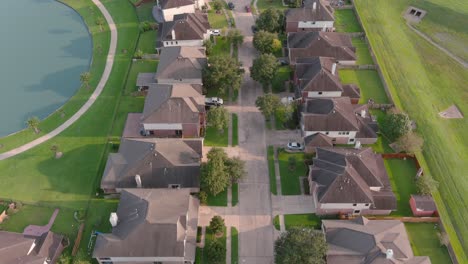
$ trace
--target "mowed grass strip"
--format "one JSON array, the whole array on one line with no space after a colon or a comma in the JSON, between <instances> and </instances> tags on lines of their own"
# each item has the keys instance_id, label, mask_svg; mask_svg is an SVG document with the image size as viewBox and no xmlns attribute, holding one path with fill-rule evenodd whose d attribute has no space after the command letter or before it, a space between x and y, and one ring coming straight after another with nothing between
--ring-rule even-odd
<instances>
[{"instance_id":1,"label":"mowed grass strip","mask_svg":"<svg viewBox=\"0 0 468 264\"><path fill-rule=\"evenodd\" d=\"M457 120L448 120L440 118L437 113L444 110L452 104L456 104L463 113L468 113L468 93L466 93L466 83L468 83L468 72L462 67L407 27L401 15L412 1L356 0L355 5L363 23L367 35L385 79L389 87L396 105L406 111L416 123L418 132L422 135L426 143L423 152L417 154L419 160L426 173L430 173L439 183L438 191L433 194L444 225L450 237L451 242L459 262L468 262L468 230L465 225L468 217L468 196L466 192L468 185L467 175L468 167L468 123L465 119ZM466 17L468 13L468 6L458 4L456 11ZM450 2L439 2L437 8L454 10ZM417 6L423 9L433 3L419 1ZM443 19L452 20L451 16L447 16ZM452 30L458 30L453 26Z\"/></svg>"},{"instance_id":2,"label":"mowed grass strip","mask_svg":"<svg viewBox=\"0 0 468 264\"><path fill-rule=\"evenodd\" d=\"M362 70L340 69L339 74L340 80L345 84L355 84L360 88L361 96L359 103L367 103L368 99L373 99L375 103L380 103L384 104L389 103L389 100L381 80L376 70Z\"/></svg>"},{"instance_id":3,"label":"mowed grass strip","mask_svg":"<svg viewBox=\"0 0 468 264\"><path fill-rule=\"evenodd\" d=\"M238 115L236 114L232 114L232 145L233 147L238 145Z\"/></svg>"},{"instance_id":4,"label":"mowed grass strip","mask_svg":"<svg viewBox=\"0 0 468 264\"><path fill-rule=\"evenodd\" d=\"M239 246L238 235L238 231L235 227L231 227L231 264L237 264L239 263L238 258L238 250Z\"/></svg>"},{"instance_id":5,"label":"mowed grass strip","mask_svg":"<svg viewBox=\"0 0 468 264\"><path fill-rule=\"evenodd\" d=\"M276 195L277 193L276 177L275 173L274 158L274 147L272 146L268 146L267 151L267 155L269 174L270 186L270 190L272 194Z\"/></svg>"}]
</instances>

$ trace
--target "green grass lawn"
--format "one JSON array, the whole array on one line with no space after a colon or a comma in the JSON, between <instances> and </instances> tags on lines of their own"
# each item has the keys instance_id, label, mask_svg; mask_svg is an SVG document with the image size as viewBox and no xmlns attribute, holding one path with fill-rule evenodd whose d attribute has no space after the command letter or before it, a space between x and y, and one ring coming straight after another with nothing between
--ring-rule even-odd
<instances>
[{"instance_id":1,"label":"green grass lawn","mask_svg":"<svg viewBox=\"0 0 468 264\"><path fill-rule=\"evenodd\" d=\"M212 10L208 10L208 19L212 28L215 29L220 29L227 28L228 26L228 22L226 19L226 17L222 11L221 10L219 14L216 13L214 9L210 9Z\"/></svg>"},{"instance_id":2,"label":"green grass lawn","mask_svg":"<svg viewBox=\"0 0 468 264\"><path fill-rule=\"evenodd\" d=\"M280 226L279 217L280 216L276 215L273 220L273 224L276 230L280 230Z\"/></svg>"},{"instance_id":3,"label":"green grass lawn","mask_svg":"<svg viewBox=\"0 0 468 264\"><path fill-rule=\"evenodd\" d=\"M210 241L217 240L221 242L226 248L226 227L224 228L224 232L222 237L217 238L213 232L207 226L205 236L205 248L209 242ZM216 263L210 260L204 253L204 249L202 248L197 248L196 255L196 263L199 264L216 264ZM224 252L224 256L226 256L226 252Z\"/></svg>"},{"instance_id":4,"label":"green grass lawn","mask_svg":"<svg viewBox=\"0 0 468 264\"><path fill-rule=\"evenodd\" d=\"M339 76L341 81L345 84L356 84L360 88L361 96L359 103L367 103L368 99L373 99L377 103L390 103L386 93L381 80L376 70L357 70L343 69L339 71Z\"/></svg>"},{"instance_id":5,"label":"green grass lawn","mask_svg":"<svg viewBox=\"0 0 468 264\"><path fill-rule=\"evenodd\" d=\"M289 153L283 150L279 150L278 157L279 165L281 180L281 191L282 195L300 195L301 193L300 185L300 181L299 177L305 177L307 172L307 168L304 162L304 153ZM290 157L296 157L296 166L292 171L289 167L289 163L288 161Z\"/></svg>"},{"instance_id":6,"label":"green grass lawn","mask_svg":"<svg viewBox=\"0 0 468 264\"><path fill-rule=\"evenodd\" d=\"M204 140L204 145L206 146L227 147L228 145L228 129L224 129L223 133L221 135L214 127L208 126L207 127Z\"/></svg>"},{"instance_id":7,"label":"green grass lawn","mask_svg":"<svg viewBox=\"0 0 468 264\"><path fill-rule=\"evenodd\" d=\"M417 191L415 183L415 177L417 170L413 160L411 159L404 160L402 159L385 159L384 162L392 187L392 189L396 196L397 200L397 211L393 212L392 215L399 216L412 216L412 212L409 204L410 194L417 194Z\"/></svg>"},{"instance_id":8,"label":"green grass lawn","mask_svg":"<svg viewBox=\"0 0 468 264\"><path fill-rule=\"evenodd\" d=\"M358 37L354 37L353 39L352 37L352 43L355 48L356 48L357 60L357 64L360 65L370 65L374 64L370 53L369 48L366 42L363 38Z\"/></svg>"},{"instance_id":9,"label":"green grass lawn","mask_svg":"<svg viewBox=\"0 0 468 264\"><path fill-rule=\"evenodd\" d=\"M239 263L238 258L238 249L239 245L238 238L238 231L235 227L231 227L231 264L237 264Z\"/></svg>"},{"instance_id":10,"label":"green grass lawn","mask_svg":"<svg viewBox=\"0 0 468 264\"><path fill-rule=\"evenodd\" d=\"M215 196L208 194L207 205L210 206L227 206L227 188L222 192L221 192Z\"/></svg>"},{"instance_id":11,"label":"green grass lawn","mask_svg":"<svg viewBox=\"0 0 468 264\"><path fill-rule=\"evenodd\" d=\"M144 3L142 4L138 7L136 7L136 11L139 21L148 21L155 22L154 18L152 14L152 10L154 5L156 5L156 2L147 2L149 3Z\"/></svg>"},{"instance_id":12,"label":"green grass lawn","mask_svg":"<svg viewBox=\"0 0 468 264\"><path fill-rule=\"evenodd\" d=\"M239 196L238 183L233 183L232 186L232 206L234 206L238 204L239 200Z\"/></svg>"},{"instance_id":13,"label":"green grass lawn","mask_svg":"<svg viewBox=\"0 0 468 264\"><path fill-rule=\"evenodd\" d=\"M134 62L133 62L129 72L127 80L125 86L124 94L129 95L138 90L138 87L136 86L136 82L138 75L138 73L141 73L156 72L158 61L154 60L138 60Z\"/></svg>"},{"instance_id":14,"label":"green grass lawn","mask_svg":"<svg viewBox=\"0 0 468 264\"><path fill-rule=\"evenodd\" d=\"M219 37L214 37L213 47L211 52L209 56L229 56L230 54L230 48L231 44L230 43L226 38L218 36Z\"/></svg>"},{"instance_id":15,"label":"green grass lawn","mask_svg":"<svg viewBox=\"0 0 468 264\"><path fill-rule=\"evenodd\" d=\"M277 93L284 92L286 91L285 86L285 82L289 80L290 78L291 72L291 68L288 66L282 66L280 67L279 67L278 71L275 77L272 81L272 87L273 93Z\"/></svg>"},{"instance_id":16,"label":"green grass lawn","mask_svg":"<svg viewBox=\"0 0 468 264\"><path fill-rule=\"evenodd\" d=\"M423 153L418 153L418 159L426 173L430 173L439 183L438 191L433 194L444 225L449 235L459 262L468 262L467 254L468 250L468 230L465 223L468 218L468 196L466 192L468 185L467 175L468 167L468 123L465 119L455 120L446 120L441 118L436 114L455 103L463 113L468 113L468 93L466 93L466 83L468 83L468 72L462 67L409 29L401 17L401 13L415 1L403 0L389 2L382 0L373 1L367 0L356 0L355 3L377 60L397 106L408 112L410 118L416 121L419 131L426 142ZM435 1L417 1L420 8L433 7L446 14L461 14L466 17L468 13L468 6L456 1L439 1L437 6L431 4ZM463 25L449 27L454 31L458 32ZM452 16L448 15L443 19L452 20Z\"/></svg>"},{"instance_id":17,"label":"green grass lawn","mask_svg":"<svg viewBox=\"0 0 468 264\"><path fill-rule=\"evenodd\" d=\"M432 264L439 264L452 263L446 247L440 245L440 242L437 233L439 229L434 227L434 223L405 223L405 225L409 238L413 252L415 256L429 256Z\"/></svg>"},{"instance_id":18,"label":"green grass lawn","mask_svg":"<svg viewBox=\"0 0 468 264\"><path fill-rule=\"evenodd\" d=\"M268 146L267 151L267 156L269 172L270 189L271 193L273 193L275 196L277 193L276 178L275 174L274 161L274 147L272 146Z\"/></svg>"},{"instance_id":19,"label":"green grass lawn","mask_svg":"<svg viewBox=\"0 0 468 264\"><path fill-rule=\"evenodd\" d=\"M156 49L156 39L157 31L155 30L153 31L148 31L140 34L139 42L138 43L137 50L141 50L144 54L155 54L156 52L155 47Z\"/></svg>"},{"instance_id":20,"label":"green grass lawn","mask_svg":"<svg viewBox=\"0 0 468 264\"><path fill-rule=\"evenodd\" d=\"M361 32L363 31L359 23L353 10L351 9L337 9L334 13L335 19L334 28L335 26L337 32Z\"/></svg>"},{"instance_id":21,"label":"green grass lawn","mask_svg":"<svg viewBox=\"0 0 468 264\"><path fill-rule=\"evenodd\" d=\"M292 227L307 227L316 229L320 229L321 227L321 218L314 214L293 214L291 215L284 215L285 221L285 227L286 229L290 229Z\"/></svg>"},{"instance_id":22,"label":"green grass lawn","mask_svg":"<svg viewBox=\"0 0 468 264\"><path fill-rule=\"evenodd\" d=\"M273 8L283 10L285 10L289 8L288 6L283 6L283 4L282 0L258 0L257 2L257 6L259 13L260 13L269 8ZM252 11L253 13L253 10Z\"/></svg>"},{"instance_id":23,"label":"green grass lawn","mask_svg":"<svg viewBox=\"0 0 468 264\"><path fill-rule=\"evenodd\" d=\"M232 114L232 146L237 146L238 144L238 115L236 114Z\"/></svg>"}]
</instances>

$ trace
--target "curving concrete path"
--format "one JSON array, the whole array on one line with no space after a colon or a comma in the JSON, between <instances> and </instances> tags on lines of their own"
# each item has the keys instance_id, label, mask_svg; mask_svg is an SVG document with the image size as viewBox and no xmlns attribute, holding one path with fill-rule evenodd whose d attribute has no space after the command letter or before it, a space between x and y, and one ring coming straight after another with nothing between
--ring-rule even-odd
<instances>
[{"instance_id":1,"label":"curving concrete path","mask_svg":"<svg viewBox=\"0 0 468 264\"><path fill-rule=\"evenodd\" d=\"M108 24L111 34L110 46L104 71L98 84L95 90L87 101L73 116L58 127L45 135L19 147L0 154L0 160L3 160L19 154L39 145L58 135L78 120L82 115L86 113L95 102L104 89L111 72L114 62L114 58L117 47L117 39L118 39L116 26L110 14L104 6L99 0L92 0L95 5L97 6L104 16Z\"/></svg>"}]
</instances>

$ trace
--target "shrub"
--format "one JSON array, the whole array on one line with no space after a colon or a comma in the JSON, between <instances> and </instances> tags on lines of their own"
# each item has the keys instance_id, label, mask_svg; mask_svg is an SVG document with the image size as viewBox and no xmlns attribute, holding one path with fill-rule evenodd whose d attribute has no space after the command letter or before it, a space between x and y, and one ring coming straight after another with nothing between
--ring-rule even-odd
<instances>
[{"instance_id":1,"label":"shrub","mask_svg":"<svg viewBox=\"0 0 468 264\"><path fill-rule=\"evenodd\" d=\"M202 191L200 191L199 195L199 199L201 204L207 204L208 196L206 192Z\"/></svg>"},{"instance_id":2,"label":"shrub","mask_svg":"<svg viewBox=\"0 0 468 264\"><path fill-rule=\"evenodd\" d=\"M222 234L225 226L224 219L220 216L214 216L211 220L209 225L209 229L214 233L220 235L218 234Z\"/></svg>"},{"instance_id":3,"label":"shrub","mask_svg":"<svg viewBox=\"0 0 468 264\"><path fill-rule=\"evenodd\" d=\"M226 249L225 245L219 241L217 240L213 240L215 241L208 241L208 242L204 249L206 253L206 255L212 264L213 263L219 264L221 263L225 263Z\"/></svg>"}]
</instances>

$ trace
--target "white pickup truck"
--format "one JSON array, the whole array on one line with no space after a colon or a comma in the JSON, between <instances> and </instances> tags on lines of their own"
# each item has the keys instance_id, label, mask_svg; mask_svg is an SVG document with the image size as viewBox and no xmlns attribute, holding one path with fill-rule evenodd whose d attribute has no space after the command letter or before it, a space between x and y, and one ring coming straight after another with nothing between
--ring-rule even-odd
<instances>
[{"instance_id":1,"label":"white pickup truck","mask_svg":"<svg viewBox=\"0 0 468 264\"><path fill-rule=\"evenodd\" d=\"M210 98L205 98L205 105L208 106L219 106L223 105L223 100L222 98L214 97L208 97Z\"/></svg>"}]
</instances>

